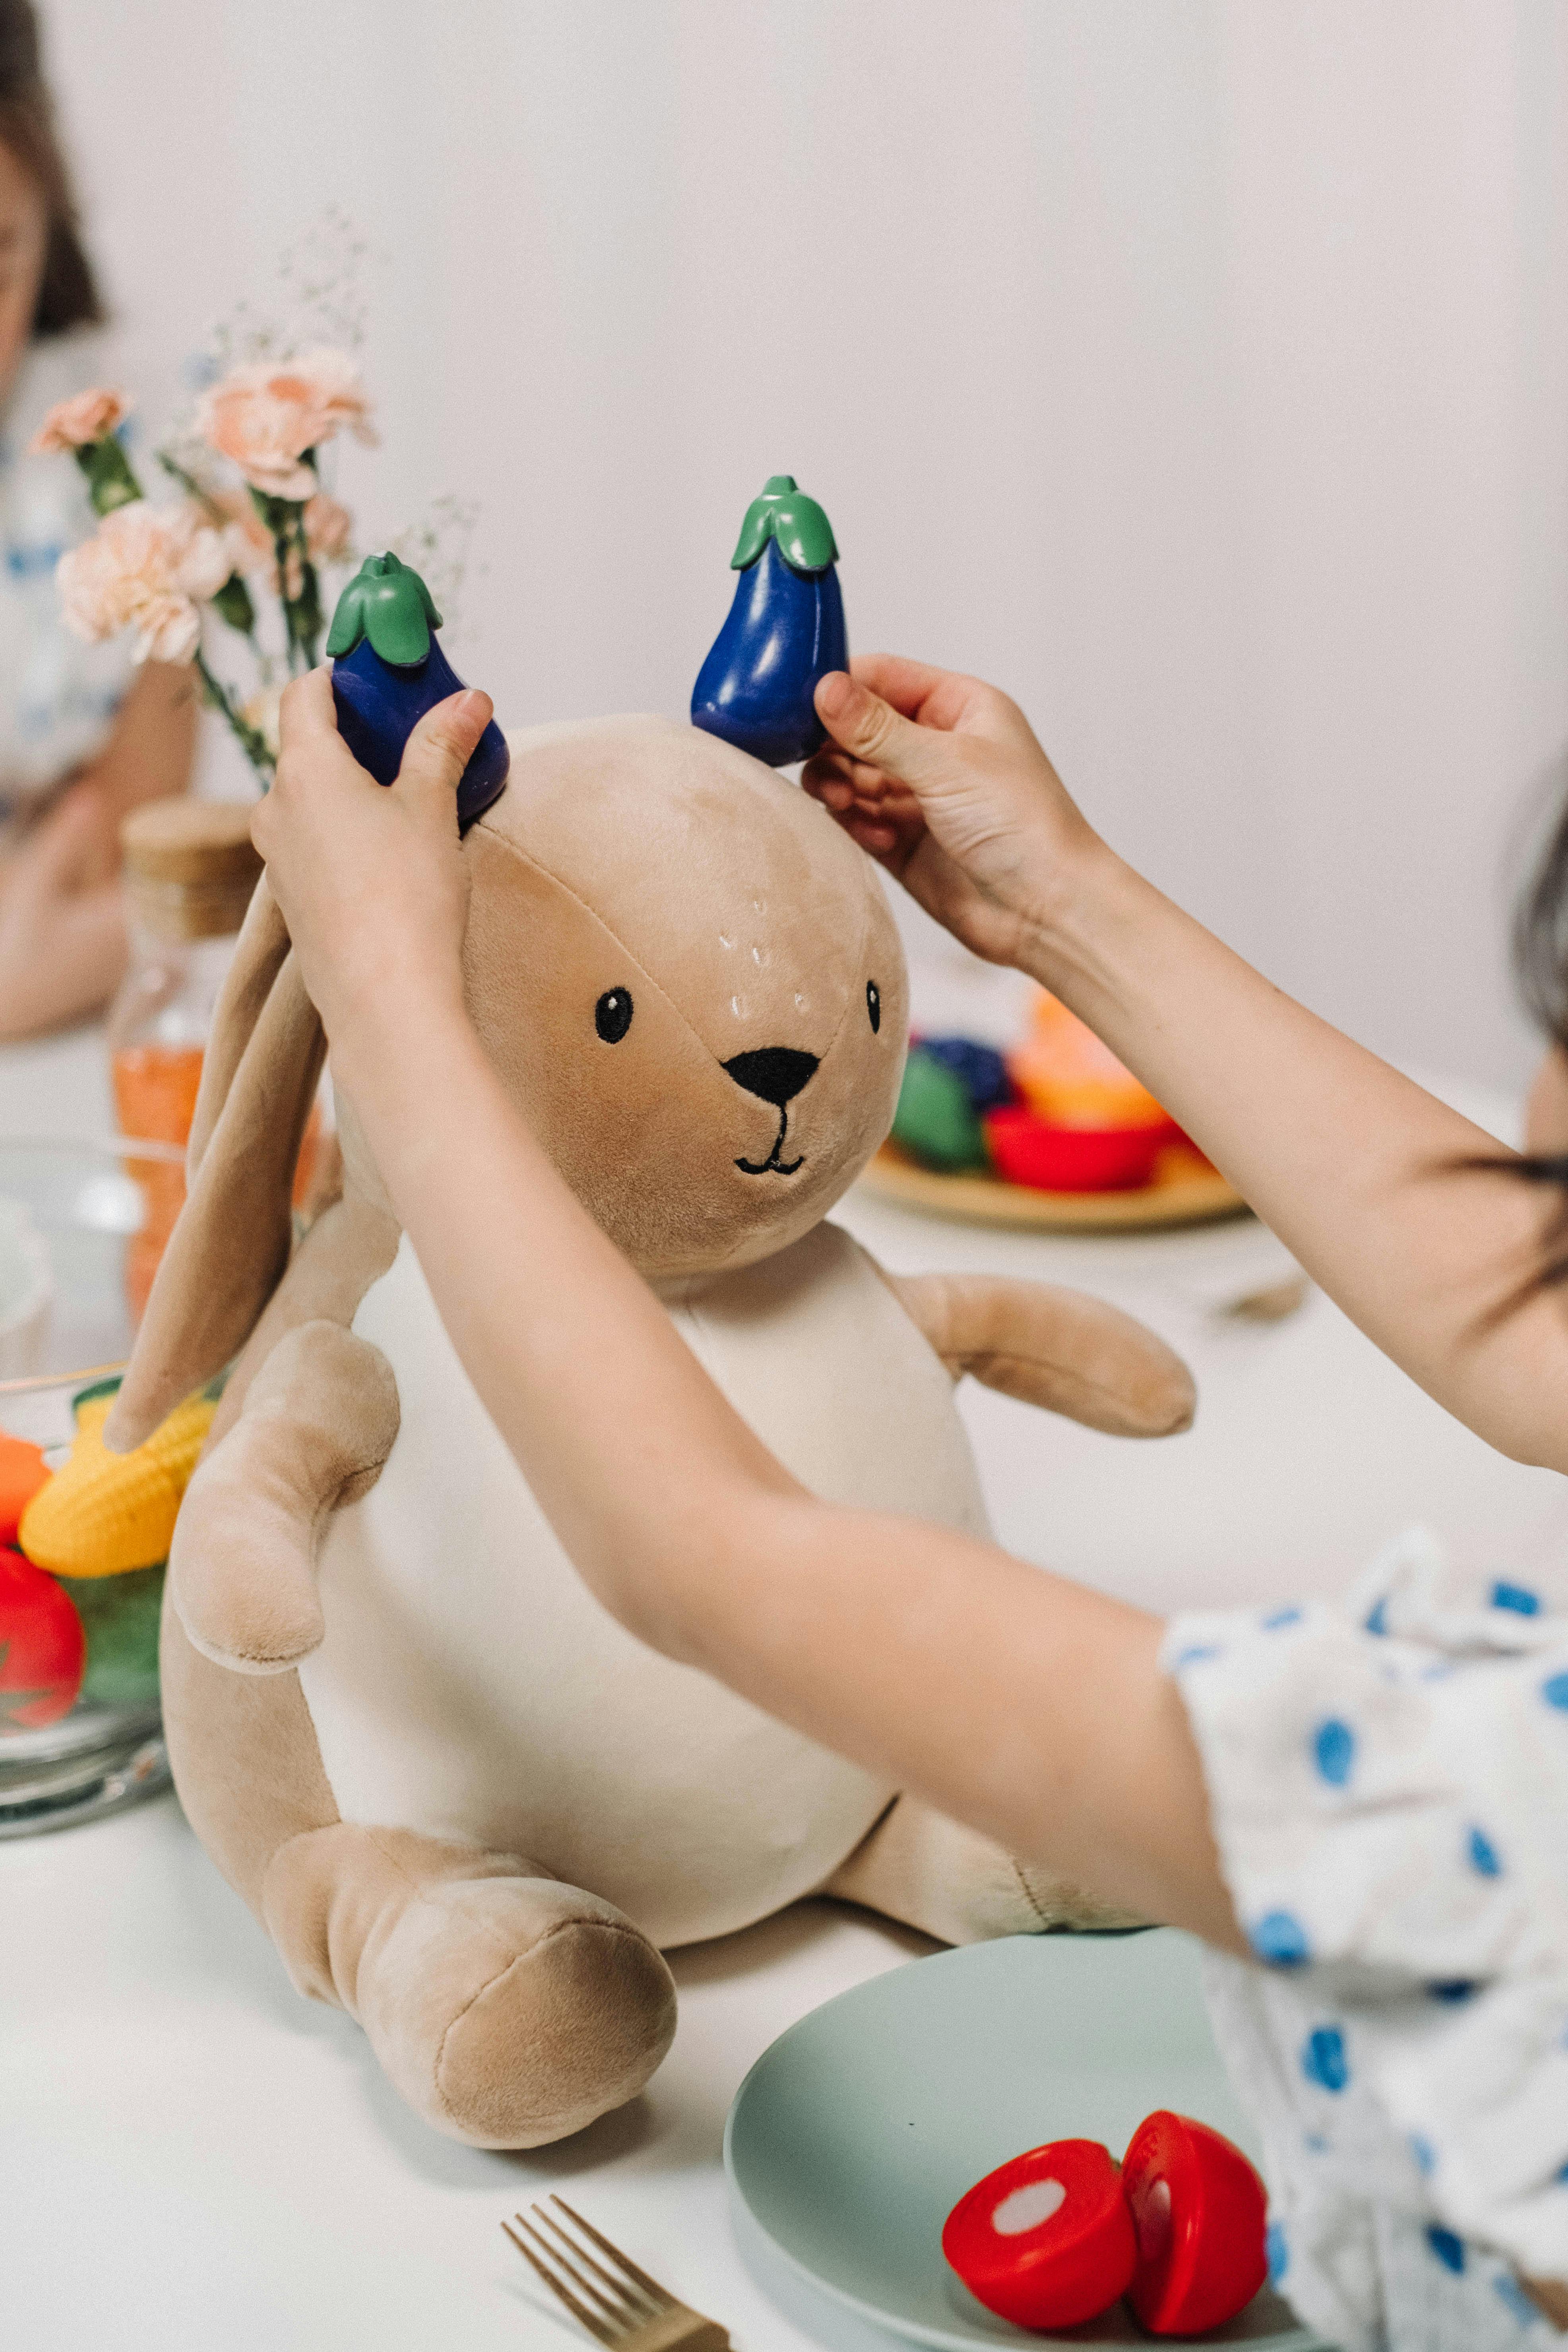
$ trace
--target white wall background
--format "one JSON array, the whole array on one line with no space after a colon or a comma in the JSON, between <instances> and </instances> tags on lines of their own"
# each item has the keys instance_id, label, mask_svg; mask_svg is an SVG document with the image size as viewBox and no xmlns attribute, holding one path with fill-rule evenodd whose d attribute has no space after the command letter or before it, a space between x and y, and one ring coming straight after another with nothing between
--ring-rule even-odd
<instances>
[{"instance_id":1,"label":"white wall background","mask_svg":"<svg viewBox=\"0 0 1568 2352\"><path fill-rule=\"evenodd\" d=\"M1568 703L1568 12L1559 0L44 0L53 70L135 385L154 419L174 400L179 365L241 293L266 303L279 252L335 203L372 240L370 374L386 446L342 470L369 545L448 488L482 500L479 582L453 655L514 719L683 703L730 596L729 553L742 511L768 472L789 468L828 506L840 541L852 638L984 673L1016 694L1097 823L1148 872L1291 991L1396 1059L1507 1081L1529 1060L1506 981L1502 919L1521 834L1563 772Z\"/></svg>"}]
</instances>

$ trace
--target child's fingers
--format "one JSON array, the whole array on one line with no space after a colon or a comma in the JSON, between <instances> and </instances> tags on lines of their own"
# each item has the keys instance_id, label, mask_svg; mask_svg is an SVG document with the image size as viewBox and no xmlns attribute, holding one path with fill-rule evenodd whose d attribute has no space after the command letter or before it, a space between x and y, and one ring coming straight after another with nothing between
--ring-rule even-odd
<instances>
[{"instance_id":1,"label":"child's fingers","mask_svg":"<svg viewBox=\"0 0 1568 2352\"><path fill-rule=\"evenodd\" d=\"M845 823L845 829L860 848L874 857L884 858L899 846L900 835L896 829L883 823L852 814Z\"/></svg>"},{"instance_id":2,"label":"child's fingers","mask_svg":"<svg viewBox=\"0 0 1568 2352\"><path fill-rule=\"evenodd\" d=\"M853 656L848 667L853 677L905 716L913 719L924 704L952 675L938 668L893 655L879 652Z\"/></svg>"},{"instance_id":3,"label":"child's fingers","mask_svg":"<svg viewBox=\"0 0 1568 2352\"><path fill-rule=\"evenodd\" d=\"M890 787L879 772L854 761L833 745L816 755L802 772L802 785L806 793L834 811L841 810L858 799L873 801Z\"/></svg>"},{"instance_id":4,"label":"child's fingers","mask_svg":"<svg viewBox=\"0 0 1568 2352\"><path fill-rule=\"evenodd\" d=\"M816 710L837 746L854 761L877 769L914 788L937 783L952 764L952 750L943 733L913 722L845 672L834 672L820 679L816 691Z\"/></svg>"},{"instance_id":5,"label":"child's fingers","mask_svg":"<svg viewBox=\"0 0 1568 2352\"><path fill-rule=\"evenodd\" d=\"M849 666L853 677L905 717L937 733L961 732L977 734L994 740L1034 743L1033 730L1016 703L984 680L963 673L946 672L892 655L875 653L853 657Z\"/></svg>"},{"instance_id":6,"label":"child's fingers","mask_svg":"<svg viewBox=\"0 0 1568 2352\"><path fill-rule=\"evenodd\" d=\"M429 709L408 738L394 790L411 810L420 814L455 814L456 792L465 769L493 712L490 698L479 690L466 689Z\"/></svg>"},{"instance_id":7,"label":"child's fingers","mask_svg":"<svg viewBox=\"0 0 1568 2352\"><path fill-rule=\"evenodd\" d=\"M339 739L330 669L324 665L294 680L284 689L279 705L279 744L281 755L302 751L327 736Z\"/></svg>"}]
</instances>

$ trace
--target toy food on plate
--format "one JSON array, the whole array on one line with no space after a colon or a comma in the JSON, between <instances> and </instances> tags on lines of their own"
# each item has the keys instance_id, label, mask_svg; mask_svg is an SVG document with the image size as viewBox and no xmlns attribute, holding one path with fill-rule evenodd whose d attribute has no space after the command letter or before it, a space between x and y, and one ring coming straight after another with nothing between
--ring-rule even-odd
<instances>
[{"instance_id":1,"label":"toy food on plate","mask_svg":"<svg viewBox=\"0 0 1568 2352\"><path fill-rule=\"evenodd\" d=\"M1016 1100L1016 1093L1004 1055L994 1048L961 1035L926 1037L920 1042L920 1050L946 1067L963 1082L975 1111L981 1114Z\"/></svg>"},{"instance_id":2,"label":"toy food on plate","mask_svg":"<svg viewBox=\"0 0 1568 2352\"><path fill-rule=\"evenodd\" d=\"M1169 1139L1168 1131L1147 1127L1100 1129L1051 1125L1022 1106L1003 1106L988 1113L984 1121L984 1139L995 1172L1006 1181L1039 1191L1079 1192L1138 1189L1150 1183L1158 1153Z\"/></svg>"},{"instance_id":3,"label":"toy food on plate","mask_svg":"<svg viewBox=\"0 0 1568 2352\"><path fill-rule=\"evenodd\" d=\"M1155 2335L1193 2336L1221 2326L1243 2309L1263 2284L1268 2273L1266 2190L1246 2155L1220 2134L1197 2121L1158 2110L1142 2123L1126 2150L1121 2181L1137 2234L1137 2259L1127 2297L1143 2326Z\"/></svg>"},{"instance_id":4,"label":"toy food on plate","mask_svg":"<svg viewBox=\"0 0 1568 2352\"><path fill-rule=\"evenodd\" d=\"M1021 2327L1053 2330L1097 2317L1124 2294L1145 2328L1155 2336L1193 2336L1220 2326L1243 2310L1266 2282L1266 2191L1248 2158L1221 2134L1200 2123L1162 2109L1141 2123L1120 2167L1100 2142L1065 2138L1033 2149L994 2170L968 2190L950 2212L942 2235L944 2257L980 2303Z\"/></svg>"},{"instance_id":5,"label":"toy food on plate","mask_svg":"<svg viewBox=\"0 0 1568 2352\"><path fill-rule=\"evenodd\" d=\"M1092 1031L1057 999L1041 990L1036 1001L1030 1035L1006 1055L1009 1075L1027 1107L1047 1124L1072 1129L1171 1131L1175 1122Z\"/></svg>"},{"instance_id":6,"label":"toy food on plate","mask_svg":"<svg viewBox=\"0 0 1568 2352\"><path fill-rule=\"evenodd\" d=\"M942 2253L969 2290L987 2309L1020 2326L1037 2329L1070 2326L1098 2315L1126 2292L1137 2260L1135 2237L1117 2165L1102 2143L1065 2138L1031 2150L997 2168L970 2189L950 2212L942 2231Z\"/></svg>"},{"instance_id":7,"label":"toy food on plate","mask_svg":"<svg viewBox=\"0 0 1568 2352\"><path fill-rule=\"evenodd\" d=\"M12 1548L0 1548L0 1731L40 1729L67 1715L75 1702L82 1681L86 1651L84 1631L74 1605L56 1580Z\"/></svg>"},{"instance_id":8,"label":"toy food on plate","mask_svg":"<svg viewBox=\"0 0 1568 2352\"><path fill-rule=\"evenodd\" d=\"M963 1036L921 1037L911 1046L891 1139L921 1164L946 1174L989 1168L1004 1182L1038 1191L1079 1193L1142 1189L1153 1182L1160 1154L1182 1138L1174 1121L1098 1037L1058 1000L1038 991L1028 1036L1005 1054Z\"/></svg>"},{"instance_id":9,"label":"toy food on plate","mask_svg":"<svg viewBox=\"0 0 1568 2352\"><path fill-rule=\"evenodd\" d=\"M972 1092L962 1075L923 1045L915 1045L908 1055L891 1132L894 1139L923 1164L948 1173L983 1167L986 1160L986 1140Z\"/></svg>"}]
</instances>

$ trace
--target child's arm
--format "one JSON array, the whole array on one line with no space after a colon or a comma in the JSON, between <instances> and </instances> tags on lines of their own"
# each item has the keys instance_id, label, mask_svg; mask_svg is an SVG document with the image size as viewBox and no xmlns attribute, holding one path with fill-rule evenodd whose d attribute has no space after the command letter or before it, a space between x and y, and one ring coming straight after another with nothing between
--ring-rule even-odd
<instances>
[{"instance_id":1,"label":"child's arm","mask_svg":"<svg viewBox=\"0 0 1568 2352\"><path fill-rule=\"evenodd\" d=\"M1028 971L1090 1024L1149 1087L1323 1286L1384 1350L1446 1407L1501 1451L1526 1461L1568 1471L1568 1322L1554 1294L1538 1295L1504 1318L1488 1316L1539 1272L1554 1204L1508 1173L1454 1172L1456 1162L1503 1156L1494 1140L1279 992L1117 858L1086 824L1016 706L979 681L875 656L822 684L817 706L837 745L813 763L805 782L934 916L980 955Z\"/></svg>"},{"instance_id":2,"label":"child's arm","mask_svg":"<svg viewBox=\"0 0 1568 2352\"><path fill-rule=\"evenodd\" d=\"M490 708L477 693L439 708L412 737L397 786L371 784L337 737L329 679L320 672L289 688L279 778L254 826L343 1082L461 1360L576 1566L605 1603L646 1642L712 1674L762 1706L1116 1906L1238 1946L1209 1833L1202 1776L1180 1698L1158 1667L1159 1622L943 1528L823 1506L791 1479L716 1391L650 1292L569 1192L501 1091L463 1009L459 960L467 874L452 825L452 789Z\"/></svg>"},{"instance_id":3,"label":"child's arm","mask_svg":"<svg viewBox=\"0 0 1568 2352\"><path fill-rule=\"evenodd\" d=\"M194 751L197 706L190 670L150 662L135 674L104 751L68 787L0 868L0 1041L53 1028L102 1006L119 982L126 957L125 908L120 882L119 827L121 818L142 800L186 789Z\"/></svg>"}]
</instances>

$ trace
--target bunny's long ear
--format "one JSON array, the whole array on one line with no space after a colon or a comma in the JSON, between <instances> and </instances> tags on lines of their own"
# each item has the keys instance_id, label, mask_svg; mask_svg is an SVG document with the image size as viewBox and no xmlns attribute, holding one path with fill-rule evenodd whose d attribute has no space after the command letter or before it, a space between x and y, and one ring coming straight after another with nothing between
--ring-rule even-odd
<instances>
[{"instance_id":1,"label":"bunny's long ear","mask_svg":"<svg viewBox=\"0 0 1568 2352\"><path fill-rule=\"evenodd\" d=\"M128 1451L145 1440L176 1404L227 1364L247 1338L287 1266L291 1239L291 1192L299 1150L322 1067L326 1045L318 1014L305 992L285 926L264 876L258 882L215 1015L187 1150L187 1197L158 1269L130 1364L102 1434L112 1451Z\"/></svg>"}]
</instances>

